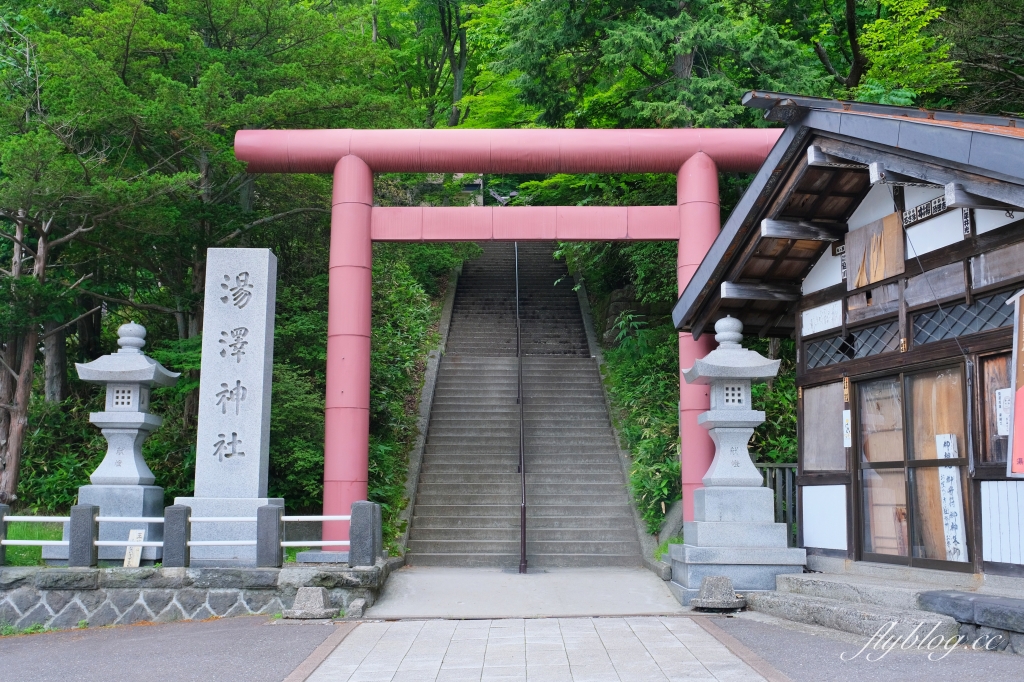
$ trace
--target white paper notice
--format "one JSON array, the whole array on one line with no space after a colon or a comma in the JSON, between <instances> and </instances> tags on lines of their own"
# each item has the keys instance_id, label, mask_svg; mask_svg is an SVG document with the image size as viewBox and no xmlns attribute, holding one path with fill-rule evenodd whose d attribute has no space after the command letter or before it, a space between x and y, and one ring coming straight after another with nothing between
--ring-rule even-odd
<instances>
[{"instance_id":1,"label":"white paper notice","mask_svg":"<svg viewBox=\"0 0 1024 682\"><path fill-rule=\"evenodd\" d=\"M1009 436L1013 405L1013 388L1000 389L995 391L997 430L997 436Z\"/></svg>"},{"instance_id":2,"label":"white paper notice","mask_svg":"<svg viewBox=\"0 0 1024 682\"><path fill-rule=\"evenodd\" d=\"M951 466L938 467L939 487L943 520L943 526L946 549L946 561L967 561L965 525L959 467ZM955 459L959 458L956 434L937 434L935 438L938 459Z\"/></svg>"},{"instance_id":3,"label":"white paper notice","mask_svg":"<svg viewBox=\"0 0 1024 682\"><path fill-rule=\"evenodd\" d=\"M801 316L801 332L803 336L811 335L819 332L842 326L842 301L835 301L824 305L802 311Z\"/></svg>"},{"instance_id":4,"label":"white paper notice","mask_svg":"<svg viewBox=\"0 0 1024 682\"><path fill-rule=\"evenodd\" d=\"M139 545L127 546L123 567L139 567L143 548ZM129 531L128 543L145 541L146 529L134 529Z\"/></svg>"},{"instance_id":5,"label":"white paper notice","mask_svg":"<svg viewBox=\"0 0 1024 682\"><path fill-rule=\"evenodd\" d=\"M852 435L851 412L850 410L843 410L843 435L844 447L848 448L852 447Z\"/></svg>"}]
</instances>

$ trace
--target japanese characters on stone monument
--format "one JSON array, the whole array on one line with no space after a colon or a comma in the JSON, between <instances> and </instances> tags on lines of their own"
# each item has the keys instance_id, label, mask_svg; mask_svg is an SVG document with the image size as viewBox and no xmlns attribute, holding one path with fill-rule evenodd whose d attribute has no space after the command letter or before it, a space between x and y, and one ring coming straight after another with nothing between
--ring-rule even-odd
<instances>
[{"instance_id":1,"label":"japanese characters on stone monument","mask_svg":"<svg viewBox=\"0 0 1024 682\"><path fill-rule=\"evenodd\" d=\"M266 499L269 457L269 440L276 290L276 257L267 249L208 249L194 498L176 498L175 503L191 506L193 517L256 517L256 507L268 504L283 505L283 499ZM255 563L255 547L240 546L194 546L191 561L198 565L208 562L245 565ZM234 540L255 539L255 522L211 523L198 522L192 528L192 540Z\"/></svg>"},{"instance_id":2,"label":"japanese characters on stone monument","mask_svg":"<svg viewBox=\"0 0 1024 682\"><path fill-rule=\"evenodd\" d=\"M76 366L80 380L105 385L105 411L90 414L90 422L99 427L108 444L105 457L90 478L91 484L79 488L78 503L98 505L102 517L159 517L163 515L164 489L153 485L156 479L143 458L142 443L163 423L160 417L149 412L151 387L175 385L179 374L169 371L142 352L146 334L145 328L133 322L118 327L119 351ZM100 522L99 540L118 541L127 540L136 523L124 522ZM99 547L99 560L122 561L127 553L124 546ZM43 548L43 558L57 562L68 559L67 546L48 546ZM149 523L143 531L145 541L160 541L164 535L162 523ZM162 550L158 547L144 547L139 560L150 563L161 559Z\"/></svg>"},{"instance_id":3,"label":"japanese characters on stone monument","mask_svg":"<svg viewBox=\"0 0 1024 682\"><path fill-rule=\"evenodd\" d=\"M787 547L788 529L784 523L775 523L773 491L763 486L763 479L750 458L748 443L756 427L765 420L765 412L753 410L751 402L751 382L776 376L780 363L741 347L743 323L728 316L716 322L715 329L719 347L682 372L687 383L711 385L711 409L698 416L698 423L707 429L716 447L714 459L702 481L704 488L694 491L694 521L684 523L685 544L670 546L672 577L670 586L684 605L697 596L703 577L728 576L737 590L774 590L776 574L801 572L806 559L805 549Z\"/></svg>"}]
</instances>

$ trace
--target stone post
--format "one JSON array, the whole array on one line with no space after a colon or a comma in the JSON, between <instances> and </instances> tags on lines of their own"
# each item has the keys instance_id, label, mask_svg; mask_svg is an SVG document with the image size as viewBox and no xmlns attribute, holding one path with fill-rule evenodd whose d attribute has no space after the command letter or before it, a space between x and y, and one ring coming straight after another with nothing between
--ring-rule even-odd
<instances>
[{"instance_id":1,"label":"stone post","mask_svg":"<svg viewBox=\"0 0 1024 682\"><path fill-rule=\"evenodd\" d=\"M142 444L162 423L162 419L150 412L150 392L153 387L174 385L179 376L143 353L146 334L145 328L133 322L119 326L118 352L75 366L82 381L101 384L105 387L104 411L90 414L90 422L99 427L107 442L106 456L90 477L91 485L79 487L78 504L98 505L100 517L160 517L163 508L164 490L154 485L155 479L142 454ZM99 539L113 541L126 541L132 529L144 529L146 541L160 541L163 537L163 525L159 523L103 522L99 530ZM111 562L123 562L127 547L107 546L99 549L98 560ZM48 546L43 548L43 559L59 562L69 558L66 547ZM144 563L151 564L162 559L162 547L143 547L141 557ZM65 527L65 540L71 531Z\"/></svg>"},{"instance_id":2,"label":"stone post","mask_svg":"<svg viewBox=\"0 0 1024 682\"><path fill-rule=\"evenodd\" d=\"M190 528L189 517L192 511L189 507L182 505L173 505L165 508L164 519L164 529L163 566L170 568L188 567L190 563L190 549L188 545L190 538Z\"/></svg>"},{"instance_id":3,"label":"stone post","mask_svg":"<svg viewBox=\"0 0 1024 682\"><path fill-rule=\"evenodd\" d=\"M265 505L257 509L257 567L274 567L279 568L283 565L284 549L281 544L284 535L284 531L282 518L283 514L283 507L272 505Z\"/></svg>"},{"instance_id":4,"label":"stone post","mask_svg":"<svg viewBox=\"0 0 1024 682\"><path fill-rule=\"evenodd\" d=\"M381 510L378 504L365 501L358 501L352 504L351 513L349 560L349 566L373 566L382 555Z\"/></svg>"},{"instance_id":5,"label":"stone post","mask_svg":"<svg viewBox=\"0 0 1024 682\"><path fill-rule=\"evenodd\" d=\"M208 249L207 262L195 485L194 497L177 497L174 503L191 507L193 517L242 517L255 519L259 507L269 504L284 507L283 498L266 498L269 461L269 440L276 292L276 257L269 249ZM195 546L189 555L192 566L256 566L256 546ZM193 540L256 540L256 521L198 523L192 529Z\"/></svg>"},{"instance_id":6,"label":"stone post","mask_svg":"<svg viewBox=\"0 0 1024 682\"><path fill-rule=\"evenodd\" d=\"M719 347L682 372L686 383L710 387L710 409L699 416L698 423L707 430L715 446L715 456L702 480L703 488L694 491L694 519L684 523L684 545L670 545L672 569L671 589L685 606L698 594L702 578L710 576L728 576L738 591L774 590L776 574L801 572L806 559L805 549L787 547L787 529L785 523L774 523L774 493L763 486L763 479L751 460L748 444L756 426L764 422L765 412L753 410L751 402L751 382L776 376L781 361L767 359L755 352L742 348L742 322L728 316L715 324Z\"/></svg>"},{"instance_id":7,"label":"stone post","mask_svg":"<svg viewBox=\"0 0 1024 682\"><path fill-rule=\"evenodd\" d=\"M96 567L98 556L95 541L99 538L97 518L100 510L99 506L88 504L78 504L71 507L70 511L69 530L66 536L69 543L68 548L68 567Z\"/></svg>"}]
</instances>

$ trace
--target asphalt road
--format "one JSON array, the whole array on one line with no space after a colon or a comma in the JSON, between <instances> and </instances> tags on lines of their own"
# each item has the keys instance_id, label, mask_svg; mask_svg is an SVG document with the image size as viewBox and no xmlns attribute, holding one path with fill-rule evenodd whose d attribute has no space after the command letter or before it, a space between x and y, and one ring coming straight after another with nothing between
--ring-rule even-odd
<instances>
[{"instance_id":1,"label":"asphalt road","mask_svg":"<svg viewBox=\"0 0 1024 682\"><path fill-rule=\"evenodd\" d=\"M0 638L0 682L110 682L120 680L158 680L162 682L280 682L335 630L336 625L321 623L300 624L271 620L261 615L195 622L99 628L45 633Z\"/></svg>"},{"instance_id":2,"label":"asphalt road","mask_svg":"<svg viewBox=\"0 0 1024 682\"><path fill-rule=\"evenodd\" d=\"M1005 653L964 650L962 645L941 660L928 660L929 651L894 649L880 658L882 651L869 649L858 655L868 638L773 618L755 613L745 613L733 618L715 617L712 621L794 682L882 681L887 682L965 682L975 680L990 682L1017 682L1024 679L1024 656ZM939 658L944 652L939 652L932 657ZM865 659L870 652L872 661Z\"/></svg>"}]
</instances>

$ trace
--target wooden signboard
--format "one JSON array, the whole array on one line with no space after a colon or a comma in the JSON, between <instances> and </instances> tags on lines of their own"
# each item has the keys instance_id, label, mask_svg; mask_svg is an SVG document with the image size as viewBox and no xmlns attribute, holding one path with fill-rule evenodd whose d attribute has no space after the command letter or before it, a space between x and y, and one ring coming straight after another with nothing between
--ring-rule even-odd
<instances>
[{"instance_id":1,"label":"wooden signboard","mask_svg":"<svg viewBox=\"0 0 1024 682\"><path fill-rule=\"evenodd\" d=\"M134 545L128 544L123 565L125 567L139 567L140 565L143 546L138 545ZM128 543L140 542L144 542L146 533L145 529L134 529L129 532Z\"/></svg>"},{"instance_id":2,"label":"wooden signboard","mask_svg":"<svg viewBox=\"0 0 1024 682\"><path fill-rule=\"evenodd\" d=\"M854 290L903 273L905 264L904 259L905 254L903 228L900 213L894 213L848 233L845 239L846 260L848 265L847 290Z\"/></svg>"},{"instance_id":3,"label":"wooden signboard","mask_svg":"<svg viewBox=\"0 0 1024 682\"><path fill-rule=\"evenodd\" d=\"M1012 391L1012 414L1009 419L1010 425L1007 464L1007 475L1011 477L1024 478L1024 355L1022 351L1024 347L1024 324L1021 300L1024 289L1012 297L1006 304L1015 304L1011 387Z\"/></svg>"}]
</instances>

